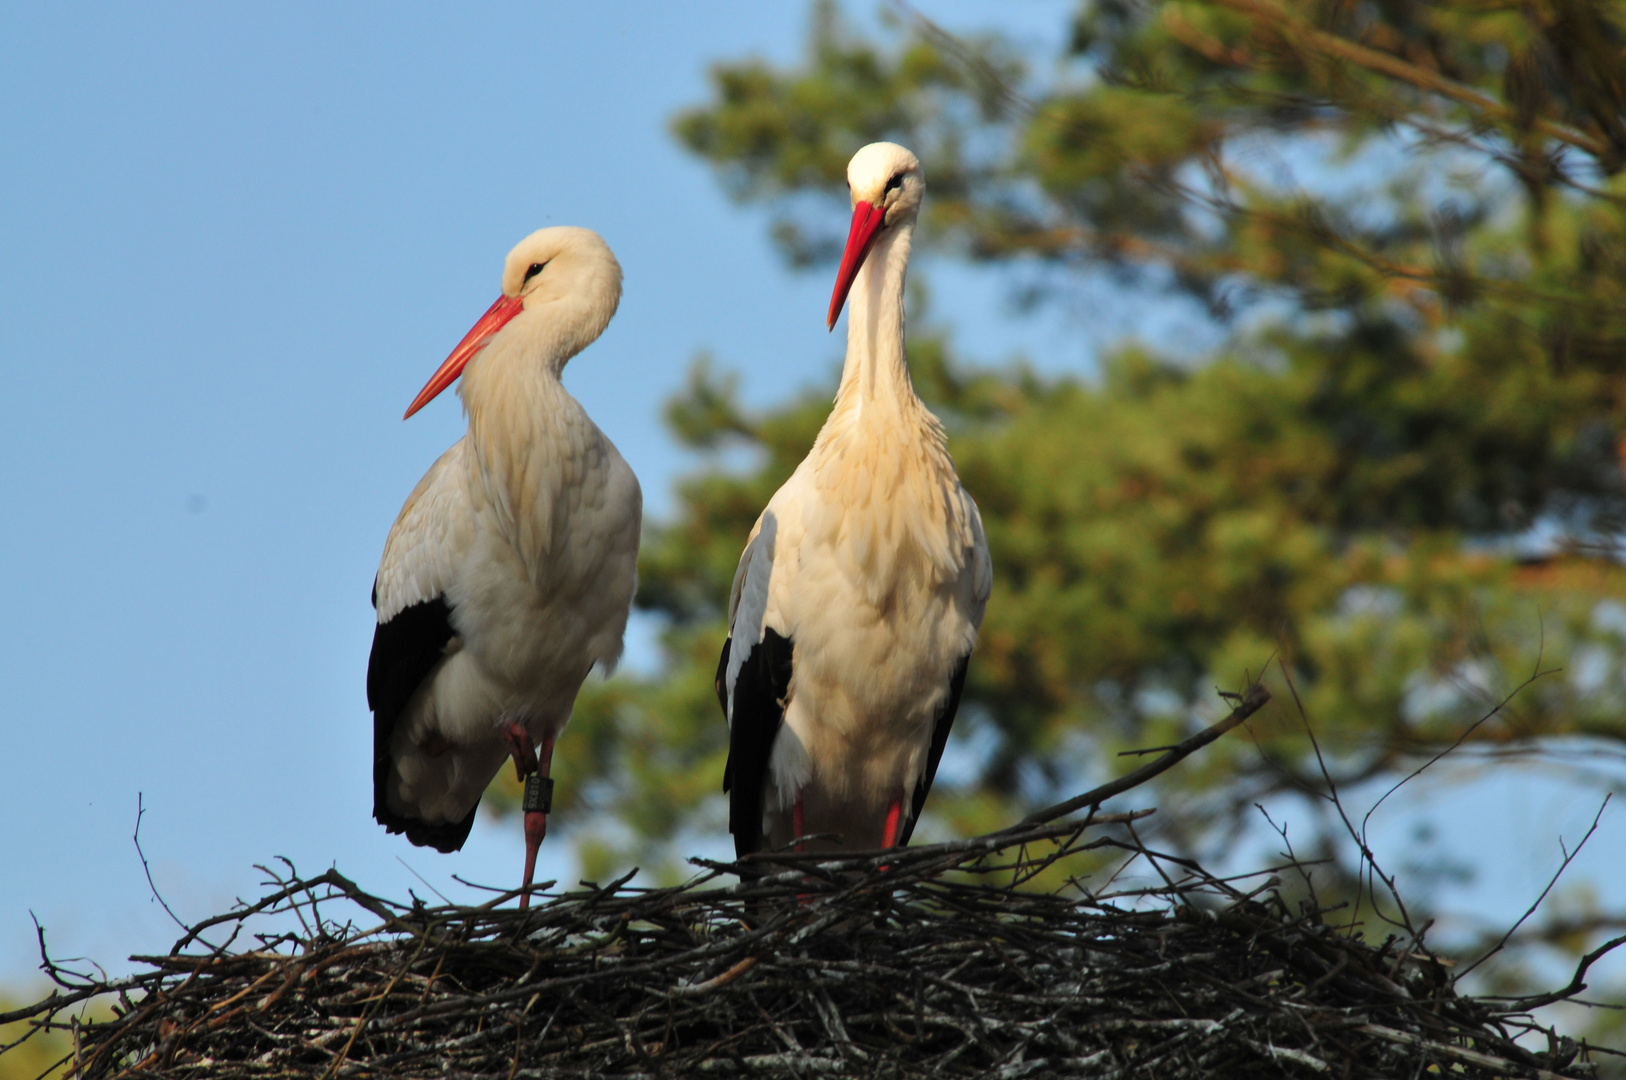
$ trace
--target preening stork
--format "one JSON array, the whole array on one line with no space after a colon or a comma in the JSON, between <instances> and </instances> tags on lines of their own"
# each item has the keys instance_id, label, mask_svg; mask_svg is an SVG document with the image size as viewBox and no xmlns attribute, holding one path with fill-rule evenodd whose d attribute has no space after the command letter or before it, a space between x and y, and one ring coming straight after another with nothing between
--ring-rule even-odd
<instances>
[{"instance_id":1,"label":"preening stork","mask_svg":"<svg viewBox=\"0 0 1626 1080\"><path fill-rule=\"evenodd\" d=\"M989 549L975 504L959 483L940 424L914 393L904 349L904 284L912 237L925 186L918 159L900 145L876 142L857 152L847 169L854 214L829 311L831 329L850 293L847 355L834 406L809 455L772 499L752 530L733 581L729 610L730 631L719 664L716 688L731 730L724 786L730 795L730 828L739 855L835 833L834 847L859 850L907 844L934 778L954 718L991 585Z\"/></svg>"},{"instance_id":2,"label":"preening stork","mask_svg":"<svg viewBox=\"0 0 1626 1080\"><path fill-rule=\"evenodd\" d=\"M408 418L459 377L468 433L444 453L412 491L389 533L372 593L378 619L366 683L374 718L374 817L390 831L447 853L462 848L483 792L508 757L526 783L524 884L529 886L551 806L551 755L583 681L595 664L611 670L619 657L635 584L642 494L631 468L559 380L566 362L598 338L616 311L621 293L622 269L601 236L585 228L553 227L531 234L507 255L501 295L440 366L405 413Z\"/></svg>"}]
</instances>

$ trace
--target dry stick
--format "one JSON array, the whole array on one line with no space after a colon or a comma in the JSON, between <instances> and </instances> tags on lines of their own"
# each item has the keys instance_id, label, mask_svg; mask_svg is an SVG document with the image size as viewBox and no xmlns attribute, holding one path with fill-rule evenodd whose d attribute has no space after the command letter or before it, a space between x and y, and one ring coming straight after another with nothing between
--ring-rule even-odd
<instances>
[{"instance_id":1,"label":"dry stick","mask_svg":"<svg viewBox=\"0 0 1626 1080\"><path fill-rule=\"evenodd\" d=\"M866 869L879 860L898 861L912 869L936 857L959 863L958 856L1002 850L1018 843L1061 837L1077 831L1087 823L1076 822L1051 825L1027 826L1020 824L1003 830L964 840L912 847L841 852L823 851L791 851L759 852L749 854L739 861L747 864L765 862L799 867L797 873L808 873L804 864L813 863L821 870L849 870ZM1145 809L1121 814L1094 815L1086 822L1093 825L1120 824L1148 816L1154 811ZM737 864L691 856L689 863L723 872L736 872ZM789 874L776 876L768 881L801 880ZM734 892L747 887L743 884L729 887ZM1012 838L1020 834L1021 842Z\"/></svg>"},{"instance_id":2,"label":"dry stick","mask_svg":"<svg viewBox=\"0 0 1626 1080\"><path fill-rule=\"evenodd\" d=\"M417 963L429 941L434 927L430 926L420 937L417 948L411 958L395 972L388 984L373 1002L370 1008L359 1017L343 1049L323 1073L322 1080L326 1080L335 1075L347 1058L358 1037L367 1024L382 1008L389 995L401 978Z\"/></svg>"},{"instance_id":3,"label":"dry stick","mask_svg":"<svg viewBox=\"0 0 1626 1080\"><path fill-rule=\"evenodd\" d=\"M404 860L401 856L397 855L396 860L424 885L446 904L450 906L453 902Z\"/></svg>"},{"instance_id":4,"label":"dry stick","mask_svg":"<svg viewBox=\"0 0 1626 1080\"><path fill-rule=\"evenodd\" d=\"M1015 1002L1028 1000L1022 988L1006 981L1001 984L989 984L986 968L980 973L974 969L966 974L941 985L959 994L968 995L969 1008L975 1009L979 1001L985 1005L1000 1002ZM833 995L836 991L837 984L846 985L853 974L863 977L865 973L873 971L884 981L895 976L891 968L880 968L870 964L854 964L848 963L820 964L815 961L807 973L810 980L820 980L819 984L827 987ZM1290 1039L1287 1045L1282 1044L1278 1032L1268 1029L1251 1031L1241 1042L1258 1052L1257 1048L1252 1048L1247 1038L1269 1049L1273 1047L1295 1054L1302 1054L1316 1049L1315 1040L1319 1032L1332 1033L1332 1029L1317 1024L1306 1031L1312 1041L1307 1045L1296 1038ZM647 910L651 906L663 906L670 895L655 889L643 896L632 896L617 902L617 908L631 910ZM868 1047L874 1033L864 1029L864 1022L852 1015L843 1015L855 1043ZM983 1034L980 1024L975 1031L955 1021L953 1017L945 1016L943 1022L966 1035L967 1039L975 1041L980 1048L983 1044ZM597 980L600 985L621 985L625 983L625 970L611 966L606 968ZM1220 1020L1203 1017L1195 1021L1187 1020L1178 1022L1188 1027L1194 1023L1200 1026L1200 1031L1212 1035L1217 1035L1216 1025L1226 1025L1230 1017ZM1439 1048L1439 1044L1431 1040L1418 1039L1414 1036L1415 1041L1407 1040L1404 1045L1425 1049L1435 1054L1450 1053ZM1045 907L1041 904L1035 906L1026 898L1022 898L1023 916L1030 918L1044 918ZM1063 1062L1076 1068L1082 1060L1075 1061L1071 1058L1079 1053L1076 1048L1069 1046L1065 1048L1069 1057L1065 1059L1054 1056L1053 1049L1050 1058L1053 1064L1059 1065ZM466 1011L467 1017L475 1017L484 1012L486 997L469 1002ZM1008 1050L1008 1046L990 1045L984 1051L989 1057L997 1060ZM1166 1031L1170 1026L1167 1021L1155 1021L1141 1026L1150 1031ZM715 901L705 898L693 898L688 901L703 909L711 909ZM1005 942L1018 941L1024 934L1013 934L1008 938L1002 938ZM624 1039L611 1039L601 1045L621 1045ZM1001 895L1001 890L984 890L979 892L989 895ZM211 972L221 971L221 964L207 965ZM601 1056L597 1062L608 1071L608 1061ZM755 1058L747 1047L741 1047L744 1056ZM999 970L1009 971L1009 965L994 965ZM964 1070L957 1070L951 1075L965 1075ZM367 1068L369 1063L358 1062L358 1067ZM936 1022L937 1012L932 1009L931 1017ZM498 1036L493 1034L493 1050ZM411 1053L421 1053L422 1049L414 1049ZM368 1030L374 1030L375 1025L370 1024ZM614 911L606 913L613 917ZM1031 956L1035 950L1028 949ZM380 1064L386 1059L377 1059ZM940 1072L945 1077L951 1074ZM417 946L422 948L421 939ZM1102 1030L1107 1030L1107 1026L1103 1025ZM342 1029L336 1034L343 1035ZM493 922L493 930L498 929ZM1025 984L1028 980L1019 980ZM1379 1037L1388 1038L1387 1034ZM1386 1028L1386 1032L1394 1029Z\"/></svg>"},{"instance_id":5,"label":"dry stick","mask_svg":"<svg viewBox=\"0 0 1626 1080\"><path fill-rule=\"evenodd\" d=\"M1615 949L1626 943L1626 935L1621 935L1606 942L1598 948L1586 954L1581 959L1570 983L1559 990L1540 995L1514 999L1514 1005L1522 1011L1526 1011L1567 999L1586 989L1587 985L1582 981L1588 969L1598 960Z\"/></svg>"},{"instance_id":6,"label":"dry stick","mask_svg":"<svg viewBox=\"0 0 1626 1080\"><path fill-rule=\"evenodd\" d=\"M540 996L540 992L532 995L521 1014L515 1022L515 1049L507 1080L514 1080L518 1067L523 1044L523 1021Z\"/></svg>"},{"instance_id":7,"label":"dry stick","mask_svg":"<svg viewBox=\"0 0 1626 1080\"><path fill-rule=\"evenodd\" d=\"M716 976L697 984L676 986L668 993L674 997L698 995L725 986L747 972L761 960L761 954L754 954L746 957L728 969Z\"/></svg>"},{"instance_id":8,"label":"dry stick","mask_svg":"<svg viewBox=\"0 0 1626 1080\"><path fill-rule=\"evenodd\" d=\"M1511 691L1491 709L1467 727L1451 745L1440 751L1386 791L1362 817L1361 838L1364 844L1368 834L1368 823L1379 807L1395 792L1458 748L1481 726L1500 713L1519 693L1542 677L1557 673L1560 669L1541 669L1541 652L1539 648L1532 674Z\"/></svg>"},{"instance_id":9,"label":"dry stick","mask_svg":"<svg viewBox=\"0 0 1626 1080\"><path fill-rule=\"evenodd\" d=\"M1356 1030L1388 1041L1457 1058L1462 1061L1496 1071L1495 1075L1508 1076L1528 1075L1540 1080L1567 1080L1560 1074L1539 1068L1520 1065L1505 1059L1499 1058L1445 1042L1432 1040L1414 1034L1398 1031L1370 1023L1359 1026Z\"/></svg>"},{"instance_id":10,"label":"dry stick","mask_svg":"<svg viewBox=\"0 0 1626 1080\"><path fill-rule=\"evenodd\" d=\"M277 857L288 868L288 877L284 878L264 864L255 864L255 868L267 875L273 885L284 886L299 879L298 871L287 857ZM296 902L289 907L308 939L314 934L306 921L302 906ZM313 913L319 927L321 918ZM312 893L312 905L314 909L315 899Z\"/></svg>"},{"instance_id":11,"label":"dry stick","mask_svg":"<svg viewBox=\"0 0 1626 1080\"><path fill-rule=\"evenodd\" d=\"M175 955L193 940L198 940L200 932L225 922L240 922L248 916L262 912L303 892L310 893L317 886L325 884L337 890L358 905L384 921L386 925L396 925L413 932L413 928L403 922L389 909L390 905L407 911L406 906L383 900L364 892L353 882L335 870L331 869L315 878L295 882L248 907L206 919L190 928L185 936L172 947L171 955Z\"/></svg>"},{"instance_id":12,"label":"dry stick","mask_svg":"<svg viewBox=\"0 0 1626 1080\"><path fill-rule=\"evenodd\" d=\"M1490 950L1456 975L1453 981L1458 981L1503 949L1507 942L1519 928L1536 910L1545 899L1569 865L1574 860L1597 829L1601 816L1612 797L1612 793L1607 793L1588 830L1572 852L1566 850L1562 862L1540 894L1524 913ZM1561 851L1564 843L1560 836Z\"/></svg>"},{"instance_id":13,"label":"dry stick","mask_svg":"<svg viewBox=\"0 0 1626 1080\"><path fill-rule=\"evenodd\" d=\"M153 896L161 905L175 923L185 932L190 930L187 924L179 918L157 890L150 871L150 866L139 842L139 832L142 818L144 814L143 793L138 790L138 814L132 838L140 859ZM211 950L216 946L210 945ZM209 944L206 940L204 944Z\"/></svg>"},{"instance_id":14,"label":"dry stick","mask_svg":"<svg viewBox=\"0 0 1626 1080\"><path fill-rule=\"evenodd\" d=\"M1298 712L1312 746L1320 772L1328 790L1324 798L1331 802L1351 839L1356 843L1362 858L1362 868L1359 873L1357 894L1349 925L1352 929L1358 923L1361 903L1359 885L1363 879L1371 896L1374 913L1385 922L1404 929L1416 939L1420 933L1414 925L1393 878L1382 871L1363 834L1356 829L1343 806L1336 784L1327 765L1290 671L1279 657L1278 665L1291 692ZM1379 908L1373 880L1383 881L1400 914L1400 923L1388 917Z\"/></svg>"},{"instance_id":15,"label":"dry stick","mask_svg":"<svg viewBox=\"0 0 1626 1080\"><path fill-rule=\"evenodd\" d=\"M30 908L30 917L35 929L41 960L40 969L46 972L47 976L59 986L68 989L74 989L73 984L64 981L61 972L73 977L89 980L89 976L63 968L49 957L45 929ZM81 960L85 958L69 958L69 962Z\"/></svg>"},{"instance_id":16,"label":"dry stick","mask_svg":"<svg viewBox=\"0 0 1626 1080\"><path fill-rule=\"evenodd\" d=\"M1197 750L1211 743L1241 724L1269 702L1271 695L1261 682L1255 681L1228 716L1175 746L1161 757L1123 776L1077 796L1029 814L1016 825L989 835L1000 836L1016 832L1028 826L1047 823L1087 807L1094 808L1106 800L1140 785L1162 773Z\"/></svg>"},{"instance_id":17,"label":"dry stick","mask_svg":"<svg viewBox=\"0 0 1626 1080\"><path fill-rule=\"evenodd\" d=\"M645 1066L658 1059L674 1076L782 1056L779 1068L814 1067L800 1046L776 1046L761 1029L734 1026L754 983L782 1000L774 1007L793 1032L820 1029L808 1006L836 1005L840 1045L889 1055L897 1042L881 1028L913 1011L921 1041L918 1055L898 1061L899 1074L943 1080L998 1071L1011 1078L1041 1067L1056 1075L1099 1074L1101 1054L1123 1053L1153 1032L1167 1052L1132 1058L1138 1065L1234 1072L1256 1054L1312 1069L1311 1060L1438 1061L1461 1043L1508 1075L1530 1076L1531 1060L1452 999L1407 1002L1381 970L1349 962L1377 958L1370 948L1344 938L1326 939L1302 916L1288 921L1279 901L1213 918L1095 909L1064 898L939 876L999 850L1054 836L1061 851L1036 862L1055 862L1089 827L1131 815L1099 815L940 848L877 853L893 870L845 880L828 866L864 870L863 859L768 876L741 892L676 888L575 893L532 911L532 917L470 908L431 909L360 934L353 929L303 956L186 957L185 983L164 993L170 1004L144 1024L120 1025L91 1057L94 1063L150 1040L149 1030L220 1002L189 1048L212 1056L222 1077L254 1077L269 1067L290 1075L312 1010L331 1021L333 1005L383 987L358 1025L345 1023L320 1038L323 1047L351 1037L326 1070L359 1069L382 1075L397 1063L438 1053L460 1076L493 1071L528 1043L563 1075L608 1074L635 1054ZM269 1021L272 1031L245 1025L272 1045L268 1055L228 1034L250 995L273 984L259 963L334 967L356 957L329 992L318 990ZM784 899L808 888L804 876L826 891L814 908L789 907L756 933L736 934L740 898ZM670 990L744 954L774 954L778 960L751 968L752 977L701 997L676 997ZM559 1000L541 1034L527 1039L520 1024L480 1026L506 1002L541 995ZM423 1008L427 997L393 993L427 957L428 936L434 935L444 994L459 1006ZM916 1000L879 1013L844 1010L854 993L886 995L910 971L948 971L917 983ZM859 912L858 954L775 948L804 940ZM1224 885L1188 861L1149 851L1162 866L1192 872L1139 895L1193 896ZM1155 1000L1147 1017L1133 1016L1139 991L1187 972L1204 985L1203 994ZM617 1024L615 1016L642 1016L637 1003L668 1009L668 1033L653 1060L640 1020ZM539 964L545 953L555 976L517 988L500 972L507 960ZM598 1018L549 1044L549 1034L579 1000ZM1382 1009L1381 1030L1354 1033L1366 1019L1343 1008L1350 993ZM1095 957L1072 986L1073 958L1046 977L1038 974L1082 948ZM873 896L896 895L886 928L873 925ZM314 903L317 883L299 883L293 904ZM1271 969L1273 954L1297 959L1288 978ZM1299 1001L1310 979L1335 997ZM656 933L628 930L629 921L655 923ZM583 945L557 947L562 932L572 932ZM395 939L355 945L395 927ZM1421 1024L1434 1038L1396 1029ZM1337 1001L1324 1016L1312 1007Z\"/></svg>"},{"instance_id":18,"label":"dry stick","mask_svg":"<svg viewBox=\"0 0 1626 1080\"><path fill-rule=\"evenodd\" d=\"M145 989L153 981L162 977L162 973L155 972L130 977L106 983L93 983L87 986L70 989L68 993L54 990L51 995L32 1004L0 1013L0 1025L6 1025L16 1021L30 1018L44 1012L54 1013L85 1000L106 994L119 993L135 989Z\"/></svg>"}]
</instances>

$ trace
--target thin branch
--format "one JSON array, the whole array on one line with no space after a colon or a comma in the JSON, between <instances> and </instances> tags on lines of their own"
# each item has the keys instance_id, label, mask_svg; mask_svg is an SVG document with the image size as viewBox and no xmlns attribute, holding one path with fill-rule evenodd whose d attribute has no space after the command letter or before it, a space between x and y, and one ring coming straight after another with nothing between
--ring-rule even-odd
<instances>
[{"instance_id":1,"label":"thin branch","mask_svg":"<svg viewBox=\"0 0 1626 1080\"><path fill-rule=\"evenodd\" d=\"M1460 980L1503 949L1509 940L1546 898L1570 863L1576 858L1597 829L1602 814L1612 798L1611 792L1605 796L1588 830L1572 852L1564 848L1562 837L1559 842L1564 854L1562 862L1538 897L1490 950L1458 973L1455 979ZM1576 974L1577 981L1581 973Z\"/></svg>"},{"instance_id":2,"label":"thin branch","mask_svg":"<svg viewBox=\"0 0 1626 1080\"><path fill-rule=\"evenodd\" d=\"M1390 925L1405 929L1415 940L1421 933L1414 925L1394 879L1382 871L1363 834L1356 829L1344 807L1299 693L1290 671L1280 657L1278 664L1293 696L1300 718L1310 742L1322 777L1327 786L1327 793L1322 797L1332 804L1347 833L1356 844L1361 857L1362 874L1372 899L1374 913ZM1378 906L1375 889L1370 885L1374 879L1383 881L1400 915L1399 922L1384 914ZM1355 926L1359 922L1361 892L1357 891L1356 901L1351 914L1350 925Z\"/></svg>"},{"instance_id":3,"label":"thin branch","mask_svg":"<svg viewBox=\"0 0 1626 1080\"><path fill-rule=\"evenodd\" d=\"M132 839L137 851L153 897L157 900L175 923L185 932L189 929L186 923L179 918L157 890L150 869L148 861L141 847L139 836L142 818L144 814L143 793L138 791L138 812Z\"/></svg>"},{"instance_id":4,"label":"thin branch","mask_svg":"<svg viewBox=\"0 0 1626 1080\"><path fill-rule=\"evenodd\" d=\"M1391 795L1458 748L1476 731L1484 724L1497 715L1522 691L1540 678L1555 673L1561 669L1541 670L1540 665L1541 651L1538 647L1536 666L1531 675L1511 691L1491 709L1464 729L1457 739L1434 755L1388 789L1373 805L1362 818L1361 833L1363 844L1368 834L1368 827L1370 820L1377 810Z\"/></svg>"},{"instance_id":5,"label":"thin branch","mask_svg":"<svg viewBox=\"0 0 1626 1080\"><path fill-rule=\"evenodd\" d=\"M1260 681L1255 681L1240 698L1230 714L1220 721L1176 745L1161 757L1123 776L1072 798L1029 814L1016 825L1001 832L1010 833L1027 826L1046 823L1084 809L1097 807L1107 799L1139 786L1164 772L1197 750L1211 743L1243 723L1270 701L1271 695Z\"/></svg>"},{"instance_id":6,"label":"thin branch","mask_svg":"<svg viewBox=\"0 0 1626 1080\"><path fill-rule=\"evenodd\" d=\"M1514 999L1516 1006L1522 1010L1529 1010L1569 999L1585 990L1587 986L1583 979L1589 968L1601 958L1626 943L1626 935L1620 935L1606 942L1582 957L1569 984L1560 990L1544 994Z\"/></svg>"}]
</instances>

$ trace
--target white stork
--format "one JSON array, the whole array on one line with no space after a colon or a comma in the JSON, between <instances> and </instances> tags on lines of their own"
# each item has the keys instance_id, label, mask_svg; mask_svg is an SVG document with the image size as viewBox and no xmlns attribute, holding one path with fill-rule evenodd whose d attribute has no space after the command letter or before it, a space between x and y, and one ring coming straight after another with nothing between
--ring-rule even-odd
<instances>
[{"instance_id":1,"label":"white stork","mask_svg":"<svg viewBox=\"0 0 1626 1080\"><path fill-rule=\"evenodd\" d=\"M407 499L387 538L372 595L378 618L366 681L374 716L374 816L388 831L447 853L462 848L482 794L507 757L526 782L524 884L529 887L551 804L551 757L556 737L568 722L579 687L595 663L610 671L619 658L635 584L642 495L633 471L559 380L566 362L599 337L619 306L622 268L598 233L583 228L555 227L536 231L512 249L504 265L501 296L456 347L407 409L408 418L459 377L469 431L435 462Z\"/></svg>"},{"instance_id":2,"label":"white stork","mask_svg":"<svg viewBox=\"0 0 1626 1080\"><path fill-rule=\"evenodd\" d=\"M925 189L919 161L907 149L887 142L860 149L847 168L854 214L827 319L832 328L851 291L847 354L834 406L808 457L776 493L752 530L734 579L729 606L730 632L719 663L716 688L731 730L724 789L730 793L730 829L739 855L835 833L833 846L856 851L908 843L946 744L991 586L989 551L976 505L959 483L940 423L914 393L904 349L904 283L914 227Z\"/></svg>"}]
</instances>

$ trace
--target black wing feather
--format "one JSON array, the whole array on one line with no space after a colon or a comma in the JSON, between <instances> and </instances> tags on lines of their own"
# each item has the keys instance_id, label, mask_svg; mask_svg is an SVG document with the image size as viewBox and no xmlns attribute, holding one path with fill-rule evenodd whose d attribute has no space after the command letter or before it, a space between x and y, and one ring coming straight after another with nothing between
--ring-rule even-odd
<instances>
[{"instance_id":1,"label":"black wing feather","mask_svg":"<svg viewBox=\"0 0 1626 1080\"><path fill-rule=\"evenodd\" d=\"M451 621L451 608L442 596L404 608L387 622L377 624L367 673L367 698L374 715L374 818L391 833L403 833L416 846L431 846L444 853L459 850L469 836L477 809L477 804L461 822L431 824L393 812L386 803L387 780L392 766L389 749L395 727L415 692L443 658L446 646L456 634ZM371 596L376 610L377 579Z\"/></svg>"},{"instance_id":2,"label":"black wing feather","mask_svg":"<svg viewBox=\"0 0 1626 1080\"><path fill-rule=\"evenodd\" d=\"M765 630L763 640L749 651L734 686L734 707L730 725L729 756L725 767L724 790L730 794L730 832L734 835L737 857L762 849L763 798L774 741L781 725L793 669L793 642L770 628ZM731 637L724 646L717 679L719 698L727 717L727 689L723 682L732 645Z\"/></svg>"},{"instance_id":3,"label":"black wing feather","mask_svg":"<svg viewBox=\"0 0 1626 1080\"><path fill-rule=\"evenodd\" d=\"M949 697L935 724L926 770L916 785L912 802L912 816L901 832L899 839L899 847L908 844L920 815L939 766L960 702L968 668L969 654L960 660L951 678Z\"/></svg>"}]
</instances>

